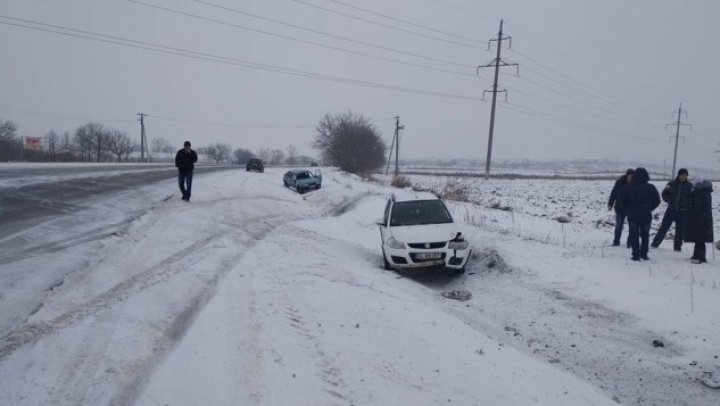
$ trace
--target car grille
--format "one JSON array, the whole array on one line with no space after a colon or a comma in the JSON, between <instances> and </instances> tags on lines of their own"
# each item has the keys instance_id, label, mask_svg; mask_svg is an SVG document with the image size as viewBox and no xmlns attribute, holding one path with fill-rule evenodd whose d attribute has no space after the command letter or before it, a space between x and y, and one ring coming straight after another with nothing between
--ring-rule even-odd
<instances>
[{"instance_id":1,"label":"car grille","mask_svg":"<svg viewBox=\"0 0 720 406\"><path fill-rule=\"evenodd\" d=\"M431 242L429 243L410 243L406 244L411 248L418 249L436 249L443 248L446 246L447 242Z\"/></svg>"}]
</instances>

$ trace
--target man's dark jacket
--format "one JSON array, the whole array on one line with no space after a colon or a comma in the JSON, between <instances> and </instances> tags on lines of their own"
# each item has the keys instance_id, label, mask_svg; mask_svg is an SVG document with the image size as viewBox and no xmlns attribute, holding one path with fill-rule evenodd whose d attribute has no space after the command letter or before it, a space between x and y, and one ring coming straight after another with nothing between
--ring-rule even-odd
<instances>
[{"instance_id":1,"label":"man's dark jacket","mask_svg":"<svg viewBox=\"0 0 720 406\"><path fill-rule=\"evenodd\" d=\"M198 161L197 153L193 150L190 151L190 153L186 153L184 148L178 151L175 158L175 165L181 173L186 173L190 172L194 170L194 163Z\"/></svg>"},{"instance_id":2,"label":"man's dark jacket","mask_svg":"<svg viewBox=\"0 0 720 406\"><path fill-rule=\"evenodd\" d=\"M712 210L712 182L706 181L694 185L689 197L690 206L683 236L684 241L688 242L705 243L714 242Z\"/></svg>"},{"instance_id":3,"label":"man's dark jacket","mask_svg":"<svg viewBox=\"0 0 720 406\"><path fill-rule=\"evenodd\" d=\"M676 179L669 182L662 191L662 200L668 203L668 209L684 211L688 210L690 206L690 197L692 186L691 182L680 182L678 177Z\"/></svg>"},{"instance_id":4,"label":"man's dark jacket","mask_svg":"<svg viewBox=\"0 0 720 406\"><path fill-rule=\"evenodd\" d=\"M660 197L656 187L649 183L649 176L647 172L644 168L637 168L634 173L634 181L622 189L620 198L623 207L626 208L629 222L650 223L652 219L652 211L660 205Z\"/></svg>"},{"instance_id":5,"label":"man's dark jacket","mask_svg":"<svg viewBox=\"0 0 720 406\"><path fill-rule=\"evenodd\" d=\"M619 214L625 212L625 209L622 205L620 198L623 188L628 184L627 179L627 175L623 175L617 179L614 185L609 198L608 203L608 207L614 207L615 214Z\"/></svg>"}]
</instances>

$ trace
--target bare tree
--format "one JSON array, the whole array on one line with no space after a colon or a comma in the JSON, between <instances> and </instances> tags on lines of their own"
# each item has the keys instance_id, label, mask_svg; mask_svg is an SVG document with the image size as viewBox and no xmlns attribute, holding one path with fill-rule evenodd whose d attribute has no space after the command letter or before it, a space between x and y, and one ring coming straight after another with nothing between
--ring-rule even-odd
<instances>
[{"instance_id":1,"label":"bare tree","mask_svg":"<svg viewBox=\"0 0 720 406\"><path fill-rule=\"evenodd\" d=\"M101 159L105 153L108 149L109 134L102 124L98 123L90 123L86 125L90 138L92 149L94 154L96 158L96 162L100 162Z\"/></svg>"},{"instance_id":2,"label":"bare tree","mask_svg":"<svg viewBox=\"0 0 720 406\"><path fill-rule=\"evenodd\" d=\"M247 163L250 159L254 157L254 156L253 152L247 149L239 148L234 151L233 154L236 163L241 165Z\"/></svg>"},{"instance_id":3,"label":"bare tree","mask_svg":"<svg viewBox=\"0 0 720 406\"><path fill-rule=\"evenodd\" d=\"M118 162L121 162L123 157L129 155L129 151L131 148L131 144L130 139L127 134L120 131L116 129L108 130L108 147L109 151L113 153L116 157Z\"/></svg>"},{"instance_id":4,"label":"bare tree","mask_svg":"<svg viewBox=\"0 0 720 406\"><path fill-rule=\"evenodd\" d=\"M298 163L297 160L298 150L296 146L292 145L288 145L286 148L287 154L286 164L291 165L295 165Z\"/></svg>"},{"instance_id":5,"label":"bare tree","mask_svg":"<svg viewBox=\"0 0 720 406\"><path fill-rule=\"evenodd\" d=\"M57 150L58 145L59 141L59 136L54 130L50 130L47 135L47 154L49 160L56 160Z\"/></svg>"},{"instance_id":6,"label":"bare tree","mask_svg":"<svg viewBox=\"0 0 720 406\"><path fill-rule=\"evenodd\" d=\"M67 161L77 159L73 155L74 146L69 132L65 131L62 136L59 142L58 152L62 156L62 160Z\"/></svg>"},{"instance_id":7,"label":"bare tree","mask_svg":"<svg viewBox=\"0 0 720 406\"><path fill-rule=\"evenodd\" d=\"M270 163L275 165L280 164L284 161L285 157L285 155L283 151L279 149L275 149L271 151L270 158Z\"/></svg>"},{"instance_id":8,"label":"bare tree","mask_svg":"<svg viewBox=\"0 0 720 406\"><path fill-rule=\"evenodd\" d=\"M310 165L310 164L315 161L310 157L304 155L300 155L296 157L296 164L299 165Z\"/></svg>"},{"instance_id":9,"label":"bare tree","mask_svg":"<svg viewBox=\"0 0 720 406\"><path fill-rule=\"evenodd\" d=\"M258 151L256 155L259 158L264 162L269 163L271 156L271 150L267 148L263 148Z\"/></svg>"},{"instance_id":10,"label":"bare tree","mask_svg":"<svg viewBox=\"0 0 720 406\"><path fill-rule=\"evenodd\" d=\"M170 153L174 152L174 148L171 142L164 138L160 137L151 139L151 151L157 153Z\"/></svg>"},{"instance_id":11,"label":"bare tree","mask_svg":"<svg viewBox=\"0 0 720 406\"><path fill-rule=\"evenodd\" d=\"M129 144L128 148L124 151L124 153L123 157L126 162L129 161L130 157L131 154L139 150L140 150L140 148L139 144L135 141L129 139Z\"/></svg>"},{"instance_id":12,"label":"bare tree","mask_svg":"<svg viewBox=\"0 0 720 406\"><path fill-rule=\"evenodd\" d=\"M93 123L90 123L76 129L74 137L73 142L77 148L80 155L81 161L91 160L91 158L93 147L92 135L93 127L92 129Z\"/></svg>"},{"instance_id":13,"label":"bare tree","mask_svg":"<svg viewBox=\"0 0 720 406\"><path fill-rule=\"evenodd\" d=\"M205 148L204 152L213 159L214 159L217 164L230 158L230 156L232 149L230 145L222 143L216 143L212 145Z\"/></svg>"},{"instance_id":14,"label":"bare tree","mask_svg":"<svg viewBox=\"0 0 720 406\"><path fill-rule=\"evenodd\" d=\"M317 134L312 146L320 151L322 159L326 164L335 165L348 172L355 173L365 173L382 166L385 161L385 155L386 146L375 127L362 115L357 116L351 112L334 115L326 114L319 122L316 128Z\"/></svg>"},{"instance_id":15,"label":"bare tree","mask_svg":"<svg viewBox=\"0 0 720 406\"><path fill-rule=\"evenodd\" d=\"M14 156L14 151L16 147L17 141L16 136L17 126L11 121L4 121L0 120L0 161L6 161L11 160Z\"/></svg>"}]
</instances>

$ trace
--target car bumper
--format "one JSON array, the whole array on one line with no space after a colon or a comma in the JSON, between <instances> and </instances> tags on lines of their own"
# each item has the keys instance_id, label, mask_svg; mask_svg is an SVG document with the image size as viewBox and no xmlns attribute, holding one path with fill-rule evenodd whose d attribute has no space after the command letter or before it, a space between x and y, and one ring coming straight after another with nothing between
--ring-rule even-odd
<instances>
[{"instance_id":1,"label":"car bumper","mask_svg":"<svg viewBox=\"0 0 720 406\"><path fill-rule=\"evenodd\" d=\"M442 267L453 269L462 269L467 263L472 251L470 247L463 250L457 250L445 248L435 249L394 249L384 245L385 258L394 268L410 269L419 268ZM428 254L437 254L441 258L433 259L423 259L422 256Z\"/></svg>"}]
</instances>

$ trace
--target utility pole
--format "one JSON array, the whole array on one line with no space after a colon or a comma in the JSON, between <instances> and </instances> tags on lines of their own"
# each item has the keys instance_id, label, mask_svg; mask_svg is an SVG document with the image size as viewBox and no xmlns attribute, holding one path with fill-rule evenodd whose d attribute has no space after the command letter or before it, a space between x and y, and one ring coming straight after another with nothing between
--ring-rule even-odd
<instances>
[{"instance_id":1,"label":"utility pole","mask_svg":"<svg viewBox=\"0 0 720 406\"><path fill-rule=\"evenodd\" d=\"M145 151L147 146L145 129L144 122L144 117L148 115L143 113L140 113L136 114L140 117L139 122L140 120L141 128L141 162L145 162Z\"/></svg>"},{"instance_id":2,"label":"utility pole","mask_svg":"<svg viewBox=\"0 0 720 406\"><path fill-rule=\"evenodd\" d=\"M394 144L395 146L396 138L394 134L391 144L389 154L387 161L385 176L386 175L389 173L389 168L393 152Z\"/></svg>"},{"instance_id":3,"label":"utility pole","mask_svg":"<svg viewBox=\"0 0 720 406\"><path fill-rule=\"evenodd\" d=\"M399 154L399 131L404 129L404 125L399 125L399 116L395 116L396 123L394 133L393 139L391 143L390 151L387 163L386 170L386 176L389 171L389 167L391 160L393 152L393 146L395 151L395 169L394 176L398 176Z\"/></svg>"},{"instance_id":4,"label":"utility pole","mask_svg":"<svg viewBox=\"0 0 720 406\"><path fill-rule=\"evenodd\" d=\"M490 170L495 118L497 95L498 92L505 92L505 101L507 101L507 90L498 90L498 84L499 70L501 66L516 66L517 70L515 75L519 75L519 65L516 63L508 63L501 58L502 41L507 39L509 44L508 48L511 48L511 36L503 36L503 26L504 20L501 20L497 39L491 39L490 42L495 41L497 41L497 56L493 61L485 65L481 65L477 67L476 74L479 74L480 67L481 68L495 67L494 82L492 90L483 90L483 99L486 92L490 92L493 94L492 99L491 114L489 127L488 146L487 150L486 167L485 175L487 179L490 174ZM488 45L488 49L490 49L490 43Z\"/></svg>"},{"instance_id":5,"label":"utility pole","mask_svg":"<svg viewBox=\"0 0 720 406\"><path fill-rule=\"evenodd\" d=\"M399 156L399 134L400 130L404 129L404 124L402 127L399 123L399 116L394 117L396 121L395 136L395 155L395 175L397 178L399 170L398 168Z\"/></svg>"},{"instance_id":6,"label":"utility pole","mask_svg":"<svg viewBox=\"0 0 720 406\"><path fill-rule=\"evenodd\" d=\"M670 175L670 179L674 177L676 172L676 164L677 158L678 144L680 136L680 126L691 126L690 124L682 123L681 119L683 112L682 107L682 103L680 103L679 108L676 112L672 113L677 115L677 122L675 123L666 124L666 128L669 126L676 126L675 142L673 163L672 170ZM687 119L687 112L684 112L686 116ZM670 138L672 139L672 135Z\"/></svg>"}]
</instances>

